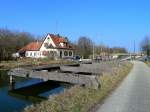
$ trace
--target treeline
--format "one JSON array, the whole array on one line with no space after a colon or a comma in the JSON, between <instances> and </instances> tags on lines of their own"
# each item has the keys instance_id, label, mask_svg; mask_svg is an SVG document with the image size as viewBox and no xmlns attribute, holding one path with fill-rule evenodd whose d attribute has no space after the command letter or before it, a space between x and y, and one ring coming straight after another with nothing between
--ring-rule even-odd
<instances>
[{"instance_id":1,"label":"treeline","mask_svg":"<svg viewBox=\"0 0 150 112\"><path fill-rule=\"evenodd\" d=\"M80 37L77 42L78 43L74 43L75 48L76 50L75 49L75 54L82 56L84 58L89 58L94 52L95 56L106 55L108 56L113 53L127 53L127 50L125 48L119 47L115 47L111 48L105 45L100 44L98 45L94 44L92 40L90 38L86 37Z\"/></svg>"},{"instance_id":2,"label":"treeline","mask_svg":"<svg viewBox=\"0 0 150 112\"><path fill-rule=\"evenodd\" d=\"M31 33L23 32L19 32L11 31L7 29L0 29L0 61L4 60L8 60L12 59L12 53L14 53L24 46L30 42L35 40L33 35L29 34Z\"/></svg>"},{"instance_id":3,"label":"treeline","mask_svg":"<svg viewBox=\"0 0 150 112\"><path fill-rule=\"evenodd\" d=\"M148 36L146 36L142 41L140 45L141 50L145 55L150 56L150 37Z\"/></svg>"},{"instance_id":4,"label":"treeline","mask_svg":"<svg viewBox=\"0 0 150 112\"><path fill-rule=\"evenodd\" d=\"M36 41L35 37L29 33L25 32L17 32L6 29L0 29L0 61L4 60L8 60L12 59L12 54L16 52L21 48L31 42ZM110 48L104 45L95 45L91 39L87 37L80 37L76 43L72 43L75 49L75 55L79 55L84 58L90 58L91 54L92 55L94 49L95 56L96 55L100 55L101 53L105 53L109 54L114 53L125 53L128 51L124 48L117 47L111 48ZM64 37L65 38L70 42L69 39L70 38ZM38 39L41 40L41 39L42 38Z\"/></svg>"}]
</instances>

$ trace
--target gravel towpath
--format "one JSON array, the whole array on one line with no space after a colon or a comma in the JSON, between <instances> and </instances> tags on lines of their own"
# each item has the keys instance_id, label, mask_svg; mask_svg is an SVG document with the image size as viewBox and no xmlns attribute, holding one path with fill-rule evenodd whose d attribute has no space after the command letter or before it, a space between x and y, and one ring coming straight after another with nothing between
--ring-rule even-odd
<instances>
[{"instance_id":1,"label":"gravel towpath","mask_svg":"<svg viewBox=\"0 0 150 112\"><path fill-rule=\"evenodd\" d=\"M116 90L103 102L105 103L101 105L97 111L98 112L150 112L150 68L145 64L142 62L136 61L132 63L134 63L134 66L130 73L124 80Z\"/></svg>"}]
</instances>

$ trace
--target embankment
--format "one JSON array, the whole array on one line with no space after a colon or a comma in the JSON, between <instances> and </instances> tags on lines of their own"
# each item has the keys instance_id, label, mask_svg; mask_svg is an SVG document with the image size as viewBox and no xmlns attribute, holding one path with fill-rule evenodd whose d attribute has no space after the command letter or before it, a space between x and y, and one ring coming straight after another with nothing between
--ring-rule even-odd
<instances>
[{"instance_id":1,"label":"embankment","mask_svg":"<svg viewBox=\"0 0 150 112\"><path fill-rule=\"evenodd\" d=\"M108 71L110 72L104 71L102 76L100 76L101 84L101 88L97 89L98 90L91 89L87 89L82 87L76 86L75 86L68 90L64 91L64 93L60 94L59 95L50 97L49 100L41 102L40 104L37 104L26 107L23 111L26 112L82 112L93 111L96 105L102 103L102 102L119 84L130 71L132 67L132 64L130 63L125 62L117 64L117 68L116 65L114 68L113 65L115 63L111 63L112 68L108 68L112 70Z\"/></svg>"}]
</instances>

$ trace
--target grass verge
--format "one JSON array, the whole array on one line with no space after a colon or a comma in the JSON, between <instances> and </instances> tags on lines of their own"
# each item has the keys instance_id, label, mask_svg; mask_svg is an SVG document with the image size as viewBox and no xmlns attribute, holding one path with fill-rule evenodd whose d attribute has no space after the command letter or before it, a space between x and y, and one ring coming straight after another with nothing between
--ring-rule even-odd
<instances>
[{"instance_id":1,"label":"grass verge","mask_svg":"<svg viewBox=\"0 0 150 112\"><path fill-rule=\"evenodd\" d=\"M39 66L43 65L56 64L68 64L73 63L73 62L66 60L51 60L47 58L41 59L37 59L27 58L24 58L20 59L12 61L1 61L0 64L0 69L9 69L17 67L21 67L32 66Z\"/></svg>"},{"instance_id":2,"label":"grass verge","mask_svg":"<svg viewBox=\"0 0 150 112\"><path fill-rule=\"evenodd\" d=\"M104 73L100 78L101 82L101 88L96 90L92 89L88 89L77 86L71 88L71 89L64 91L64 93L58 95L53 97L49 98L49 100L41 102L40 104L37 104L29 106L24 109L24 112L85 112L90 111L93 107L94 109L95 105L100 104L111 92L111 91L115 89L124 78L128 74L132 67L132 64L128 64L130 63L126 64L122 67L118 68L119 69L113 72L114 73L108 74Z\"/></svg>"},{"instance_id":3,"label":"grass verge","mask_svg":"<svg viewBox=\"0 0 150 112\"><path fill-rule=\"evenodd\" d=\"M149 66L150 66L150 62L144 62Z\"/></svg>"}]
</instances>

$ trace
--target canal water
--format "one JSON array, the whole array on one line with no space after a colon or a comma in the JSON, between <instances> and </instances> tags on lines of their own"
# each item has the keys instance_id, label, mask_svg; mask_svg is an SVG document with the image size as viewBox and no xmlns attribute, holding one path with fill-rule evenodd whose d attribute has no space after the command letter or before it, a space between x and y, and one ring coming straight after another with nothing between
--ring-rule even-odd
<instances>
[{"instance_id":1,"label":"canal water","mask_svg":"<svg viewBox=\"0 0 150 112\"><path fill-rule=\"evenodd\" d=\"M7 71L1 70L0 71L0 112L19 112L24 108L29 105L33 104L34 103L39 103L39 102L48 98L48 96L61 93L62 92L63 92L65 87L57 83L49 81L45 82L44 82L41 80L35 79L31 79L15 77L15 86L10 86L9 81L9 76L7 75ZM15 87L14 88L14 89L11 88Z\"/></svg>"}]
</instances>

